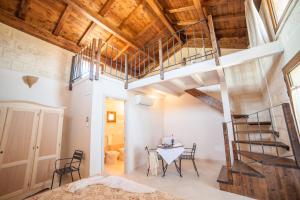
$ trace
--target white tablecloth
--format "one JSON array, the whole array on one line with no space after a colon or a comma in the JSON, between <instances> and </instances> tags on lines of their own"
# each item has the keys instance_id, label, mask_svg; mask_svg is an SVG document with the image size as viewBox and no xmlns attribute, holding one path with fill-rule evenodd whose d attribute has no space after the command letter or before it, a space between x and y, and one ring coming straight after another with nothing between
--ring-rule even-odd
<instances>
[{"instance_id":1,"label":"white tablecloth","mask_svg":"<svg viewBox=\"0 0 300 200\"><path fill-rule=\"evenodd\" d=\"M160 156L161 154L161 156L168 165L170 164L180 156L184 151L184 147L181 144L177 143L179 144L174 144L174 147L172 148L165 148L167 149L161 148L157 148L157 151Z\"/></svg>"}]
</instances>

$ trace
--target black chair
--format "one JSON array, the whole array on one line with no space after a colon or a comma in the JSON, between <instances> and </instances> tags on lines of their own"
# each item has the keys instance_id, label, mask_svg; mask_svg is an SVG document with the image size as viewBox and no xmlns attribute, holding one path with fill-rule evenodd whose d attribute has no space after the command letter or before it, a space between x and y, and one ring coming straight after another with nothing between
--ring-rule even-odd
<instances>
[{"instance_id":1,"label":"black chair","mask_svg":"<svg viewBox=\"0 0 300 200\"><path fill-rule=\"evenodd\" d=\"M149 149L146 145L145 149L147 152L148 157L150 155L150 151L156 151L156 149ZM163 159L158 153L158 160L161 160L163 169L164 171L164 164ZM147 170L147 177L149 175L150 167L150 163Z\"/></svg>"},{"instance_id":2,"label":"black chair","mask_svg":"<svg viewBox=\"0 0 300 200\"><path fill-rule=\"evenodd\" d=\"M59 181L59 187L61 184L61 180L63 175L70 173L71 173L72 183L73 181L73 172L76 172L76 170L78 174L80 179L81 179L80 171L80 167L81 161L83 157L83 151L79 150L75 150L72 158L67 158L57 159L55 162L55 170L54 170L52 179L51 188L52 190L54 179L55 173L59 175L60 176ZM58 160L60 162L67 162L63 165L64 167L62 168L57 168L57 164Z\"/></svg>"},{"instance_id":3,"label":"black chair","mask_svg":"<svg viewBox=\"0 0 300 200\"><path fill-rule=\"evenodd\" d=\"M181 161L184 160L191 160L193 164L193 165L198 177L199 177L199 175L195 162L195 157L196 147L196 143L193 143L193 147L191 148L185 148L185 151L183 153L180 157L180 164L179 164L181 168Z\"/></svg>"}]
</instances>

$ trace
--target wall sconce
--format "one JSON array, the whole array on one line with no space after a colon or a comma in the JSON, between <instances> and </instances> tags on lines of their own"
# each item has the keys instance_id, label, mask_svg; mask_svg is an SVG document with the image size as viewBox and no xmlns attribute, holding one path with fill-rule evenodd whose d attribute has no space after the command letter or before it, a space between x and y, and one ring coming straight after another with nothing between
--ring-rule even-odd
<instances>
[{"instance_id":1,"label":"wall sconce","mask_svg":"<svg viewBox=\"0 0 300 200\"><path fill-rule=\"evenodd\" d=\"M22 78L25 84L27 84L30 89L32 86L33 85L37 82L39 78L34 76L32 76L26 75L28 76L23 76Z\"/></svg>"},{"instance_id":2,"label":"wall sconce","mask_svg":"<svg viewBox=\"0 0 300 200\"><path fill-rule=\"evenodd\" d=\"M109 123L116 122L116 112L111 111L107 111L107 122Z\"/></svg>"}]
</instances>

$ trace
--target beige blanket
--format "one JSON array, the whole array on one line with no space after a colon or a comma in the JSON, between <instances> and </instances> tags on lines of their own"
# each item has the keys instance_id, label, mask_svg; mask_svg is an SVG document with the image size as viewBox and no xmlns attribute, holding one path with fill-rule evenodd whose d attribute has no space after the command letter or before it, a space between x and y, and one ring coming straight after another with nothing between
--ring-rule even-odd
<instances>
[{"instance_id":1,"label":"beige blanket","mask_svg":"<svg viewBox=\"0 0 300 200\"><path fill-rule=\"evenodd\" d=\"M166 193L155 191L157 192L151 193L135 193L127 192L121 189L116 189L103 185L92 185L73 193L65 191L67 186L63 186L37 195L32 197L28 198L28 200L84 200L82 199L89 200L179 200L179 198L176 198Z\"/></svg>"}]
</instances>

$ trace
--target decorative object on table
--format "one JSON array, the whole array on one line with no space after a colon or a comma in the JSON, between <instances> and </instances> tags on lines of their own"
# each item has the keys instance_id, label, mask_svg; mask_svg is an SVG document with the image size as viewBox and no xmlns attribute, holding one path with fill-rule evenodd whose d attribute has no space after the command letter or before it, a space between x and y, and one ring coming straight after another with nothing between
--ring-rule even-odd
<instances>
[{"instance_id":1,"label":"decorative object on table","mask_svg":"<svg viewBox=\"0 0 300 200\"><path fill-rule=\"evenodd\" d=\"M107 111L107 121L108 123L112 123L116 122L116 112L112 111Z\"/></svg>"},{"instance_id":2,"label":"decorative object on table","mask_svg":"<svg viewBox=\"0 0 300 200\"><path fill-rule=\"evenodd\" d=\"M172 133L171 145L174 146L174 138Z\"/></svg>"},{"instance_id":3,"label":"decorative object on table","mask_svg":"<svg viewBox=\"0 0 300 200\"><path fill-rule=\"evenodd\" d=\"M172 145L172 136L164 136L162 139L162 144L165 145Z\"/></svg>"},{"instance_id":4,"label":"decorative object on table","mask_svg":"<svg viewBox=\"0 0 300 200\"><path fill-rule=\"evenodd\" d=\"M27 76L23 76L22 78L25 84L27 84L30 89L36 82L37 82L39 78L35 76L25 75Z\"/></svg>"},{"instance_id":5,"label":"decorative object on table","mask_svg":"<svg viewBox=\"0 0 300 200\"><path fill-rule=\"evenodd\" d=\"M184 160L191 160L193 164L193 165L198 177L199 177L199 175L195 162L195 155L196 147L196 143L193 143L193 147L191 148L185 148L184 151L180 157L180 164L181 166L181 161Z\"/></svg>"},{"instance_id":6,"label":"decorative object on table","mask_svg":"<svg viewBox=\"0 0 300 200\"><path fill-rule=\"evenodd\" d=\"M65 158L57 159L55 162L55 169L53 173L51 187L52 190L54 179L55 173L59 175L60 176L59 181L59 185L60 187L61 183L62 176L67 174L71 173L72 183L73 181L73 175L72 173L77 171L79 177L81 180L80 169L81 162L83 158L83 151L79 150L75 150L73 154L72 158ZM63 168L57 168L57 165L58 161L60 165L64 166ZM64 161L67 162L63 165L62 162Z\"/></svg>"}]
</instances>

